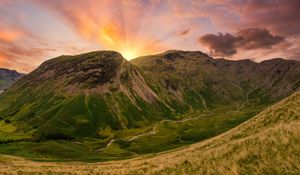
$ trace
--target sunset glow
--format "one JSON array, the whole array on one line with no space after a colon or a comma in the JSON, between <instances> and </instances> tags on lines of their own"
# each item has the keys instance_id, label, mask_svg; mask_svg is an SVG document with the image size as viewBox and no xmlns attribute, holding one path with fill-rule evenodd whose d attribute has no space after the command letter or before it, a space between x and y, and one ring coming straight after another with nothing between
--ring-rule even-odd
<instances>
[{"instance_id":1,"label":"sunset glow","mask_svg":"<svg viewBox=\"0 0 300 175\"><path fill-rule=\"evenodd\" d=\"M166 0L88 0L84 1L78 0L71 1L63 0L39 0L17 1L2 0L0 4L0 45L1 59L0 66L15 69L24 72L30 72L44 61L53 57L64 54L75 54L97 50L114 50L119 52L127 59L131 59L145 55L159 53L168 50L199 50L207 53L215 57L224 57L230 59L250 59L258 61L275 57L282 57L286 59L300 59L299 48L300 7L298 0L282 1L264 1L248 0L244 1L230 0L219 1L215 0L200 1L188 0L176 0L172 1Z\"/></svg>"}]
</instances>

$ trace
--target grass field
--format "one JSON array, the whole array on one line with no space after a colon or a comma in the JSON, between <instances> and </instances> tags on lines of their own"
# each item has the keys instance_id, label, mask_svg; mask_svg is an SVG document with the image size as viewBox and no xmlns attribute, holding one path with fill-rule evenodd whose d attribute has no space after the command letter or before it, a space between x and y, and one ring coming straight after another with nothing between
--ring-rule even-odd
<instances>
[{"instance_id":1,"label":"grass field","mask_svg":"<svg viewBox=\"0 0 300 175\"><path fill-rule=\"evenodd\" d=\"M206 113L195 111L179 116L177 120L164 120L157 122L145 127L114 131L109 128L101 131L102 137L85 137L68 140L38 140L34 141L34 139L28 140L31 136L30 133L21 133L15 132L16 128L13 123L6 124L2 122L0 135L0 139L4 144L0 144L0 153L25 157L33 160L44 161L83 161L92 162L125 159L135 157L146 154L158 153L167 150L174 149L213 137L226 131L236 126L252 117L261 110L265 106L250 107L240 110L229 109L229 111L223 110Z\"/></svg>"},{"instance_id":2,"label":"grass field","mask_svg":"<svg viewBox=\"0 0 300 175\"><path fill-rule=\"evenodd\" d=\"M91 174L154 174L238 174L300 174L300 93L297 93L284 100L268 108L248 121L224 133L210 139L175 150L154 154L144 156L127 160L105 162L103 163L91 163L75 162L65 163L35 162L21 158L13 157L4 155L0 156L0 174L7 174L76 174L80 175Z\"/></svg>"}]
</instances>

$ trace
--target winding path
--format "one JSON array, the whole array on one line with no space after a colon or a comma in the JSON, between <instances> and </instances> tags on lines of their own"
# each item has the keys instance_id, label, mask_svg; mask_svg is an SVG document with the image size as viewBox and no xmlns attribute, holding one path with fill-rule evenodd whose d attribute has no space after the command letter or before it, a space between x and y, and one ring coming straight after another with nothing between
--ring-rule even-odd
<instances>
[{"instance_id":1,"label":"winding path","mask_svg":"<svg viewBox=\"0 0 300 175\"><path fill-rule=\"evenodd\" d=\"M95 150L96 152L101 151L105 149L111 145L115 142L120 140L131 141L135 140L141 137L152 135L154 135L158 132L156 128L159 125L157 124L154 126L153 126L152 130L147 132L135 135L130 138L125 140L126 139L111 139L107 144L105 147ZM159 124L162 124L166 122L181 123L188 122L186 121L196 120L202 117L209 116L212 114L205 114L207 115L202 115L195 117L182 119L180 120L168 120L170 119L161 120Z\"/></svg>"}]
</instances>

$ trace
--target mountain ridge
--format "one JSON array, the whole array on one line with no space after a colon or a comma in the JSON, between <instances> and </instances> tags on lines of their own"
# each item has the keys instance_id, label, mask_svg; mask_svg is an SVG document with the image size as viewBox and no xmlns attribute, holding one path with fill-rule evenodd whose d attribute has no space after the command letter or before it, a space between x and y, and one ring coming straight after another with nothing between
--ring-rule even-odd
<instances>
[{"instance_id":1,"label":"mountain ridge","mask_svg":"<svg viewBox=\"0 0 300 175\"><path fill-rule=\"evenodd\" d=\"M45 62L38 68L29 74L23 77L6 92L0 96L1 102L6 101L0 109L4 117L17 111L20 115L20 109L27 105L37 109L40 104L31 100L24 93L41 100L48 99L47 105L56 106L52 104L77 96L83 102L93 96L101 96L107 105L114 106L112 110L108 106L108 113L112 113L116 121L120 122L119 127L128 128L123 123L128 120L120 109L120 105L115 105L117 98L121 104L129 102L132 110L143 116L143 107L151 108L153 102L159 104L162 115L167 115L171 117L179 113L186 113L192 109L207 111L224 106L231 106L243 104L247 105L273 102L290 94L300 88L300 80L296 77L300 76L300 62L280 60L277 59L260 63L256 63L249 60L235 61L214 59L206 54L198 51L185 51L171 50L161 54L142 57L127 62L119 53L112 51L96 51L73 56L60 56ZM21 102L15 104L14 100L9 100L12 95ZM147 121L154 116L147 116L151 118L141 120ZM10 104L14 104L15 108L10 108ZM32 117L30 113L24 118Z\"/></svg>"},{"instance_id":2,"label":"mountain ridge","mask_svg":"<svg viewBox=\"0 0 300 175\"><path fill-rule=\"evenodd\" d=\"M249 88L259 91L263 88L265 95L272 95L268 91L274 92L277 97L271 97L271 100L275 98L281 98L292 93L294 90L299 89L299 85L300 83L297 78L300 74L299 68L300 64L299 62L286 60L278 61L277 59L260 63L257 63L250 60L238 60L238 61L214 59L206 54L196 51L189 52L183 51L170 51L161 54L142 57L132 60L131 63L135 65L143 72L143 71L147 74L145 78L149 80L150 84L157 84L161 86L157 87L164 94L173 93L175 99L187 93L184 89L192 89L188 87L197 88L196 91L202 91L205 89L218 88L219 91L229 86L231 87L223 92L229 94L233 87L237 93L235 96L244 96L247 92ZM277 83L281 82L286 85L280 85L281 91L276 92L275 88L267 87L270 84ZM286 76L289 82L279 78L281 76ZM290 86L290 84L294 84L293 88L287 89L283 86ZM193 95L201 97L204 94L194 93L193 91ZM221 93L219 95L220 101L224 100ZM278 77L278 82L274 81L272 77ZM273 70L280 63L278 70ZM173 59L169 60L170 53ZM218 85L214 83L220 83L223 85ZM203 99L198 98L198 102ZM291 74L288 76L283 74ZM289 77L293 77L291 81ZM280 70L284 68L286 70ZM281 73L282 75L277 75Z\"/></svg>"},{"instance_id":3,"label":"mountain ridge","mask_svg":"<svg viewBox=\"0 0 300 175\"><path fill-rule=\"evenodd\" d=\"M76 151L80 151L82 156L89 155L89 159L109 160L119 158L126 158L141 154L158 152L176 148L184 145L207 139L230 129L253 117L257 113L300 89L300 62L288 61L275 59L268 62L256 63L248 60L242 61L218 60L198 51L169 51L164 53L138 58L128 62L121 54L113 51L96 51L72 56L60 56L45 62L35 70L19 80L0 96L0 142L9 143L9 148L0 144L0 153L12 152L18 155L36 155L61 159L66 158L78 160ZM49 146L54 144L69 154L58 154L54 151L47 152ZM67 151L66 145L73 149Z\"/></svg>"}]
</instances>

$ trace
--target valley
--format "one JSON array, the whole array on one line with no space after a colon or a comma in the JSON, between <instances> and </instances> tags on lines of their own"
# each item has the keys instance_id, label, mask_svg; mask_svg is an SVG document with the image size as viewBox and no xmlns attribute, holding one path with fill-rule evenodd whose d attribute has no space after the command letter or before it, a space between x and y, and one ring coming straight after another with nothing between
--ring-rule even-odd
<instances>
[{"instance_id":1,"label":"valley","mask_svg":"<svg viewBox=\"0 0 300 175\"><path fill-rule=\"evenodd\" d=\"M74 161L97 162L133 158L182 148L195 143L211 139L247 121L268 107L300 89L300 63L296 61L277 59L270 60L258 63L248 60L233 61L213 58L204 53L196 51L175 51L137 58L129 62L124 59L121 54L113 51L98 51L72 56L65 55L54 58L45 62L34 71L20 79L7 90L0 95L0 153L9 155L18 156L37 161L52 161L67 162Z\"/></svg>"},{"instance_id":2,"label":"valley","mask_svg":"<svg viewBox=\"0 0 300 175\"><path fill-rule=\"evenodd\" d=\"M102 161L124 159L139 156L145 154L149 154L156 153L185 146L196 142L205 140L222 133L236 126L252 117L265 107L261 107L249 108L238 111L218 111L211 113L204 114L195 111L180 117L182 119L172 120L166 119L155 123L149 126L141 128L125 130L114 132L112 137L102 139L96 138L89 138L73 139L72 141L54 140L44 140L46 141L35 140L31 134L17 135L11 130L2 130L1 135L1 141L6 144L0 144L0 153L26 157L31 159L40 161L44 160L51 161ZM50 149L54 146L61 149ZM84 158L78 157L79 152ZM67 155L63 154L68 151Z\"/></svg>"},{"instance_id":3,"label":"valley","mask_svg":"<svg viewBox=\"0 0 300 175\"><path fill-rule=\"evenodd\" d=\"M0 173L10 172L13 174L22 174L26 175L46 172L51 175L70 174L80 175L97 174L111 175L136 174L287 174L299 174L299 151L299 141L300 93L298 92L267 108L256 116L231 130L210 139L178 149L164 152L157 154L151 154L127 160L112 161L100 163L70 162L38 162L12 156L0 155Z\"/></svg>"}]
</instances>

